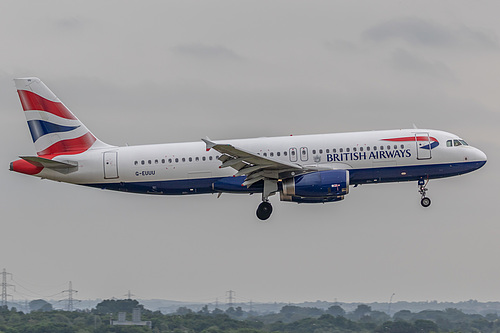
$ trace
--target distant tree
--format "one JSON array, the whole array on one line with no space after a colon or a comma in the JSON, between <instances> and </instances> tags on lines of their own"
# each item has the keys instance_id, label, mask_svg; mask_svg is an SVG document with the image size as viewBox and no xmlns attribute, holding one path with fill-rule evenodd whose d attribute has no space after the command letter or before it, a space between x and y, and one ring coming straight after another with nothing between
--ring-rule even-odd
<instances>
[{"instance_id":1,"label":"distant tree","mask_svg":"<svg viewBox=\"0 0 500 333\"><path fill-rule=\"evenodd\" d=\"M364 304L360 304L353 312L353 317L358 320L363 317L369 314L372 310L370 306Z\"/></svg>"},{"instance_id":2,"label":"distant tree","mask_svg":"<svg viewBox=\"0 0 500 333\"><path fill-rule=\"evenodd\" d=\"M233 314L237 317L242 317L244 315L244 311L242 310L241 306L238 306L235 310L235 314Z\"/></svg>"},{"instance_id":3,"label":"distant tree","mask_svg":"<svg viewBox=\"0 0 500 333\"><path fill-rule=\"evenodd\" d=\"M426 320L416 320L414 324L415 328L415 330L419 333L425 333L438 332L439 330L437 324L432 321Z\"/></svg>"},{"instance_id":4,"label":"distant tree","mask_svg":"<svg viewBox=\"0 0 500 333\"><path fill-rule=\"evenodd\" d=\"M222 309L216 308L212 311L212 315L220 315L224 314L224 311L220 310Z\"/></svg>"},{"instance_id":5,"label":"distant tree","mask_svg":"<svg viewBox=\"0 0 500 333\"><path fill-rule=\"evenodd\" d=\"M280 312L282 314L290 316L290 315L297 314L304 316L307 316L318 317L325 313L324 312L323 310L313 307L302 307L290 305L286 305L288 306L283 306Z\"/></svg>"},{"instance_id":6,"label":"distant tree","mask_svg":"<svg viewBox=\"0 0 500 333\"><path fill-rule=\"evenodd\" d=\"M51 311L53 310L53 306L49 303L46 301L41 299L37 299L30 302L29 303L29 307L30 311L37 311L46 312Z\"/></svg>"},{"instance_id":7,"label":"distant tree","mask_svg":"<svg viewBox=\"0 0 500 333\"><path fill-rule=\"evenodd\" d=\"M391 321L387 321L389 322L385 322L381 325L374 331L377 333L418 333L415 328L411 323L403 321L397 321L393 322Z\"/></svg>"},{"instance_id":8,"label":"distant tree","mask_svg":"<svg viewBox=\"0 0 500 333\"><path fill-rule=\"evenodd\" d=\"M198 311L199 314L206 315L210 314L210 311L208 309L208 305L205 305L205 307L204 305L200 311Z\"/></svg>"},{"instance_id":9,"label":"distant tree","mask_svg":"<svg viewBox=\"0 0 500 333\"><path fill-rule=\"evenodd\" d=\"M333 316L345 316L346 313L344 309L338 305L332 305L324 312Z\"/></svg>"},{"instance_id":10,"label":"distant tree","mask_svg":"<svg viewBox=\"0 0 500 333\"><path fill-rule=\"evenodd\" d=\"M230 316L235 316L236 310L235 311L234 307L230 307L226 309L225 313Z\"/></svg>"},{"instance_id":11,"label":"distant tree","mask_svg":"<svg viewBox=\"0 0 500 333\"><path fill-rule=\"evenodd\" d=\"M388 321L391 319L389 315L384 312L380 311L371 311L365 316L360 319L366 319L367 322L380 323L387 321Z\"/></svg>"},{"instance_id":12,"label":"distant tree","mask_svg":"<svg viewBox=\"0 0 500 333\"><path fill-rule=\"evenodd\" d=\"M411 311L407 310L402 310L394 314L393 318L395 319L393 320L410 321L413 319L413 314Z\"/></svg>"},{"instance_id":13,"label":"distant tree","mask_svg":"<svg viewBox=\"0 0 500 333\"><path fill-rule=\"evenodd\" d=\"M176 310L175 314L180 315L184 315L191 314L193 311L190 309L186 307L180 307Z\"/></svg>"},{"instance_id":14,"label":"distant tree","mask_svg":"<svg viewBox=\"0 0 500 333\"><path fill-rule=\"evenodd\" d=\"M144 311L144 306L140 304L137 300L127 299L125 300L104 300L96 305L96 312L100 314L114 313L121 312L126 312L131 313L134 308L139 308Z\"/></svg>"}]
</instances>

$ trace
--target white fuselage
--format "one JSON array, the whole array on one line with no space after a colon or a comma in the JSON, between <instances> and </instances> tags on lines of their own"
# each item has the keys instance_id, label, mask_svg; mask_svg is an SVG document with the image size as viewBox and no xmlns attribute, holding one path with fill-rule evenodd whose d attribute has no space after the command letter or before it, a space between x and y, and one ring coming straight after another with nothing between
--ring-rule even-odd
<instances>
[{"instance_id":1,"label":"white fuselage","mask_svg":"<svg viewBox=\"0 0 500 333\"><path fill-rule=\"evenodd\" d=\"M461 140L455 135L442 131L419 129L394 130L261 138L218 141L218 143L229 142L233 145L273 160L282 161L320 170L349 169L351 177L351 185L375 182L404 181L452 176L472 171L483 165L486 160L485 154L473 147L466 145L447 145L448 141ZM207 151L205 144L201 142L179 143L93 149L77 155L61 155L52 159L58 161L70 161L78 163L78 171L64 174L47 168L41 171L38 176L55 180L112 189L136 192L167 194L185 194L192 193L225 192L224 187L217 189L216 183L224 178L231 177L237 172L231 168L218 168L222 164L217 158L221 154L212 149ZM428 135L430 141L410 141L411 137ZM439 143L436 147L425 149L419 148L435 140ZM241 186L241 192L259 192L258 188L252 191ZM235 191L228 187L227 192L239 192L237 186ZM199 188L195 183L203 183Z\"/></svg>"}]
</instances>

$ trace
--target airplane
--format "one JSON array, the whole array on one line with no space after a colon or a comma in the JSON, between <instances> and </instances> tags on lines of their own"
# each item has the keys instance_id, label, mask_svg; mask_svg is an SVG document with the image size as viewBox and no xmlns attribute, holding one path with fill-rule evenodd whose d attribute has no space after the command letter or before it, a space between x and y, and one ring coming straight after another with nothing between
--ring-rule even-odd
<instances>
[{"instance_id":1,"label":"airplane","mask_svg":"<svg viewBox=\"0 0 500 333\"><path fill-rule=\"evenodd\" d=\"M205 138L198 142L192 142L118 147L101 142L56 96L38 77L14 79L15 84L37 154L36 156L23 156L9 164L11 171L57 181L116 191L161 195L215 194L232 193L261 194L262 200L255 213L260 220L267 220L271 215L273 208L268 197L278 193L281 201L300 203L325 203L343 200L351 188L364 184L417 181L422 207L427 207L432 203L427 194L428 180L466 174L482 167L487 161L486 155L480 150L469 145L459 136L439 130L423 129L408 129L257 138L214 141Z\"/></svg>"}]
</instances>

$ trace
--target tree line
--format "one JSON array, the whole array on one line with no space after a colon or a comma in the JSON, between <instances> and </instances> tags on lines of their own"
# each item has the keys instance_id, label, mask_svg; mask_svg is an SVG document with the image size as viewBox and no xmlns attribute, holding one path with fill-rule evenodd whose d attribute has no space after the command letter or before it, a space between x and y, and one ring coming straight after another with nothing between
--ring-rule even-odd
<instances>
[{"instance_id":1,"label":"tree line","mask_svg":"<svg viewBox=\"0 0 500 333\"><path fill-rule=\"evenodd\" d=\"M457 309L429 310L414 312L403 310L396 313L392 316L380 311L373 311L369 305L359 305L353 312L347 312L339 305L334 305L325 310L319 308L288 305L283 307L279 313L261 314L250 311L245 311L240 307L231 307L226 310L217 309L210 311L207 305L197 312L184 307L179 308L175 313L163 314L159 311L146 310L137 300L105 300L89 311L57 311L48 309L26 313L5 307L0 308L0 333L43 333L47 332L60 333L103 333L107 332L128 333L140 332L205 333L327 333L416 333L467 332L500 333L500 321L497 314L482 315L476 314L467 314ZM134 308L141 308L142 320L152 322L152 328L141 326L110 326L110 320L117 319L118 312L131 313Z\"/></svg>"}]
</instances>

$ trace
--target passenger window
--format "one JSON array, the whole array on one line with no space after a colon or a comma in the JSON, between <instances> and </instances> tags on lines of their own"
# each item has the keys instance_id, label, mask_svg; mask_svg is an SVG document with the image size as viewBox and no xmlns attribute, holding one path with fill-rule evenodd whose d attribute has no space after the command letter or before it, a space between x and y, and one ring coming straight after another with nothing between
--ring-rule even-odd
<instances>
[{"instance_id":1,"label":"passenger window","mask_svg":"<svg viewBox=\"0 0 500 333\"><path fill-rule=\"evenodd\" d=\"M170 157L168 160L169 165L170 164L172 163L172 159Z\"/></svg>"},{"instance_id":2,"label":"passenger window","mask_svg":"<svg viewBox=\"0 0 500 333\"><path fill-rule=\"evenodd\" d=\"M331 151L334 153L336 153L336 148L335 148Z\"/></svg>"},{"instance_id":3,"label":"passenger window","mask_svg":"<svg viewBox=\"0 0 500 333\"><path fill-rule=\"evenodd\" d=\"M148 164L152 164L152 161L150 160L148 160Z\"/></svg>"},{"instance_id":4,"label":"passenger window","mask_svg":"<svg viewBox=\"0 0 500 333\"><path fill-rule=\"evenodd\" d=\"M319 151L319 154L322 154L323 152L323 150L321 148Z\"/></svg>"},{"instance_id":5,"label":"passenger window","mask_svg":"<svg viewBox=\"0 0 500 333\"><path fill-rule=\"evenodd\" d=\"M343 148L340 148L339 151L341 154L343 152Z\"/></svg>"},{"instance_id":6,"label":"passenger window","mask_svg":"<svg viewBox=\"0 0 500 333\"><path fill-rule=\"evenodd\" d=\"M314 154L316 154L316 150L313 149L312 152Z\"/></svg>"},{"instance_id":7,"label":"passenger window","mask_svg":"<svg viewBox=\"0 0 500 333\"><path fill-rule=\"evenodd\" d=\"M267 157L267 153L265 152L264 151L263 156Z\"/></svg>"},{"instance_id":8,"label":"passenger window","mask_svg":"<svg viewBox=\"0 0 500 333\"><path fill-rule=\"evenodd\" d=\"M397 145L394 145L394 149L398 150L397 149Z\"/></svg>"},{"instance_id":9,"label":"passenger window","mask_svg":"<svg viewBox=\"0 0 500 333\"><path fill-rule=\"evenodd\" d=\"M360 147L360 151L362 152L363 151L363 147Z\"/></svg>"},{"instance_id":10,"label":"passenger window","mask_svg":"<svg viewBox=\"0 0 500 333\"><path fill-rule=\"evenodd\" d=\"M159 162L157 158L155 161L155 164L159 164L157 163Z\"/></svg>"},{"instance_id":11,"label":"passenger window","mask_svg":"<svg viewBox=\"0 0 500 333\"><path fill-rule=\"evenodd\" d=\"M376 151L377 149L376 145L375 147L374 145L373 150Z\"/></svg>"},{"instance_id":12,"label":"passenger window","mask_svg":"<svg viewBox=\"0 0 500 333\"><path fill-rule=\"evenodd\" d=\"M380 150L384 150L384 147L382 146L380 146Z\"/></svg>"},{"instance_id":13,"label":"passenger window","mask_svg":"<svg viewBox=\"0 0 500 333\"><path fill-rule=\"evenodd\" d=\"M134 164L137 165L138 165L138 161L135 161Z\"/></svg>"},{"instance_id":14,"label":"passenger window","mask_svg":"<svg viewBox=\"0 0 500 333\"><path fill-rule=\"evenodd\" d=\"M279 151L276 153L278 157L280 156L280 152Z\"/></svg>"},{"instance_id":15,"label":"passenger window","mask_svg":"<svg viewBox=\"0 0 500 333\"><path fill-rule=\"evenodd\" d=\"M346 148L346 152L350 152L350 148Z\"/></svg>"},{"instance_id":16,"label":"passenger window","mask_svg":"<svg viewBox=\"0 0 500 333\"><path fill-rule=\"evenodd\" d=\"M213 158L212 156L209 156L209 157L210 162Z\"/></svg>"},{"instance_id":17,"label":"passenger window","mask_svg":"<svg viewBox=\"0 0 500 333\"><path fill-rule=\"evenodd\" d=\"M356 146L355 148L354 146L353 151L356 152L357 150Z\"/></svg>"},{"instance_id":18,"label":"passenger window","mask_svg":"<svg viewBox=\"0 0 500 333\"><path fill-rule=\"evenodd\" d=\"M327 155L330 151L329 149L326 149L326 150Z\"/></svg>"},{"instance_id":19,"label":"passenger window","mask_svg":"<svg viewBox=\"0 0 500 333\"><path fill-rule=\"evenodd\" d=\"M401 144L400 148L401 146L401 149L403 149L405 148L404 144Z\"/></svg>"},{"instance_id":20,"label":"passenger window","mask_svg":"<svg viewBox=\"0 0 500 333\"><path fill-rule=\"evenodd\" d=\"M389 144L387 147L387 150L390 150L391 148L391 146Z\"/></svg>"},{"instance_id":21,"label":"passenger window","mask_svg":"<svg viewBox=\"0 0 500 333\"><path fill-rule=\"evenodd\" d=\"M283 154L285 156L287 156L288 152L287 154L287 151L284 151Z\"/></svg>"},{"instance_id":22,"label":"passenger window","mask_svg":"<svg viewBox=\"0 0 500 333\"><path fill-rule=\"evenodd\" d=\"M175 162L178 163L179 161L179 159L177 158L175 158Z\"/></svg>"},{"instance_id":23,"label":"passenger window","mask_svg":"<svg viewBox=\"0 0 500 333\"><path fill-rule=\"evenodd\" d=\"M368 146L366 147L367 151L370 151L370 147Z\"/></svg>"},{"instance_id":24,"label":"passenger window","mask_svg":"<svg viewBox=\"0 0 500 333\"><path fill-rule=\"evenodd\" d=\"M270 152L270 156L273 157L274 155L274 153L272 152Z\"/></svg>"},{"instance_id":25,"label":"passenger window","mask_svg":"<svg viewBox=\"0 0 500 333\"><path fill-rule=\"evenodd\" d=\"M195 161L199 161L199 157L197 157L196 156Z\"/></svg>"},{"instance_id":26,"label":"passenger window","mask_svg":"<svg viewBox=\"0 0 500 333\"><path fill-rule=\"evenodd\" d=\"M189 162L192 162L192 157L189 157Z\"/></svg>"},{"instance_id":27,"label":"passenger window","mask_svg":"<svg viewBox=\"0 0 500 333\"><path fill-rule=\"evenodd\" d=\"M206 157L204 155L202 158L202 161L206 161Z\"/></svg>"},{"instance_id":28,"label":"passenger window","mask_svg":"<svg viewBox=\"0 0 500 333\"><path fill-rule=\"evenodd\" d=\"M165 164L165 159L162 159L162 164Z\"/></svg>"}]
</instances>

